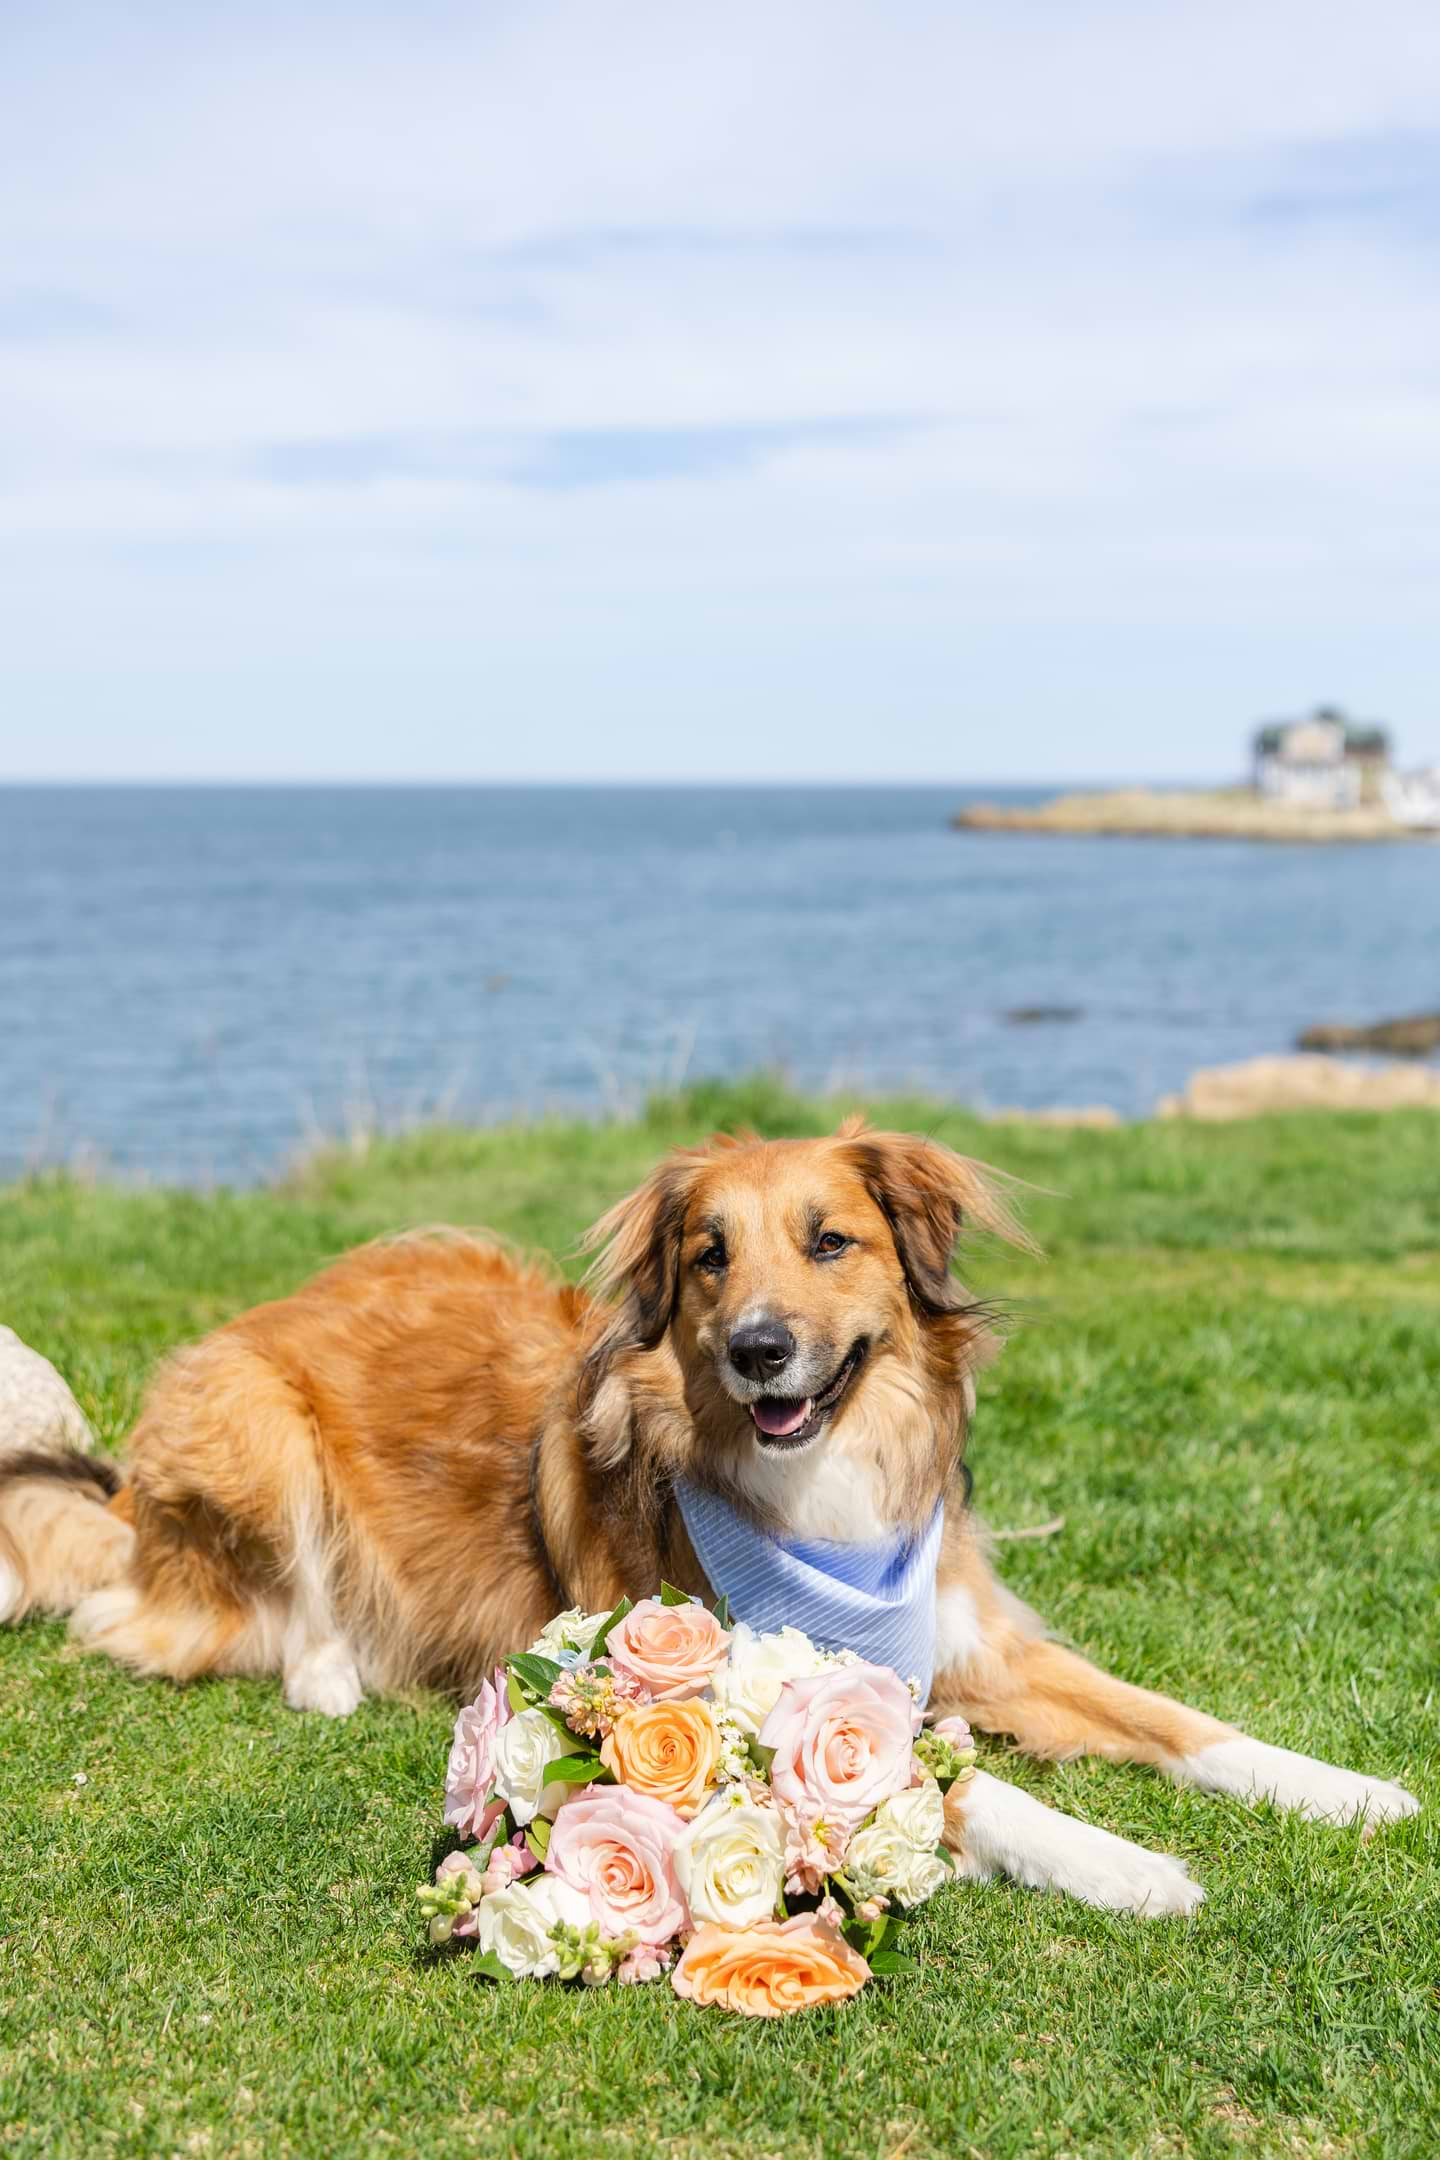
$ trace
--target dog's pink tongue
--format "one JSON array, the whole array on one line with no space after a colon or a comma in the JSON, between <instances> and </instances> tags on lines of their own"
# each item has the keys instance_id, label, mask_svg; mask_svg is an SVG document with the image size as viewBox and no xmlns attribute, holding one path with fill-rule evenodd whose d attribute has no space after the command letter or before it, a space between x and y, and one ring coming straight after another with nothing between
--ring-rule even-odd
<instances>
[{"instance_id":1,"label":"dog's pink tongue","mask_svg":"<svg viewBox=\"0 0 1440 2160\"><path fill-rule=\"evenodd\" d=\"M790 1403L775 1399L757 1401L751 1405L753 1419L760 1430L770 1436L781 1437L792 1434L800 1429L811 1414L812 1402L809 1397L798 1402Z\"/></svg>"}]
</instances>

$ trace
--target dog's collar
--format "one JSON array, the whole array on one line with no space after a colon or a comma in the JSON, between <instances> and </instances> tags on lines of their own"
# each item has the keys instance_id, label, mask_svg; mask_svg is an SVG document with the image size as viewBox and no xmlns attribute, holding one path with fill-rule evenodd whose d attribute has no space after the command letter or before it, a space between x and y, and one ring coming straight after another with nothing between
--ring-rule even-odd
<instances>
[{"instance_id":1,"label":"dog's collar","mask_svg":"<svg viewBox=\"0 0 1440 2160\"><path fill-rule=\"evenodd\" d=\"M824 1650L852 1650L867 1661L887 1666L918 1683L920 1701L928 1699L935 1658L935 1591L944 1520L943 1499L925 1528L863 1545L786 1541L764 1532L722 1496L682 1478L675 1485L676 1500L691 1544L713 1590L729 1598L732 1615L760 1634L791 1625L799 1628Z\"/></svg>"}]
</instances>

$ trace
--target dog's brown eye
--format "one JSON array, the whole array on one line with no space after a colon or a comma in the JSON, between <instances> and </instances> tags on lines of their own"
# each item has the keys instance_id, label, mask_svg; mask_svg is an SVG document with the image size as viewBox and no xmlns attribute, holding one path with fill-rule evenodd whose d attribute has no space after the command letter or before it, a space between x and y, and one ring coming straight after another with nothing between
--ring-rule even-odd
<instances>
[{"instance_id":1,"label":"dog's brown eye","mask_svg":"<svg viewBox=\"0 0 1440 2160\"><path fill-rule=\"evenodd\" d=\"M814 1249L815 1257L819 1259L833 1259L848 1248L852 1240L845 1235L832 1230L824 1232L817 1238Z\"/></svg>"},{"instance_id":2,"label":"dog's brown eye","mask_svg":"<svg viewBox=\"0 0 1440 2160\"><path fill-rule=\"evenodd\" d=\"M717 1238L698 1255L696 1264L702 1271L716 1273L723 1271L727 1264L728 1258L724 1241Z\"/></svg>"}]
</instances>

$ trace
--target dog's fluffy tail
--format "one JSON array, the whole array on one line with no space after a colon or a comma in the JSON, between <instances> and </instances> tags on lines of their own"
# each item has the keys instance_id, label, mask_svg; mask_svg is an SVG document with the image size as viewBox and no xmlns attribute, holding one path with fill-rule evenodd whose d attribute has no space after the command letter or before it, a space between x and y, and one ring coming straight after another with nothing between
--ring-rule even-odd
<instances>
[{"instance_id":1,"label":"dog's fluffy tail","mask_svg":"<svg viewBox=\"0 0 1440 2160\"><path fill-rule=\"evenodd\" d=\"M126 1573L135 1542L120 1471L108 1459L72 1448L23 1447L0 1455L0 1622L17 1620L30 1609L66 1614L88 1593L115 1583Z\"/></svg>"}]
</instances>

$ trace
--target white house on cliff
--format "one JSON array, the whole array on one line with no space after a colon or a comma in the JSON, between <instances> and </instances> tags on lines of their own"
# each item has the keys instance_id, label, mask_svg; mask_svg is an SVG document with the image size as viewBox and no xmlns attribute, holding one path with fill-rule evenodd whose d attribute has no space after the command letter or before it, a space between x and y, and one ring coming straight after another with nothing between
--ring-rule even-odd
<instances>
[{"instance_id":1,"label":"white house on cliff","mask_svg":"<svg viewBox=\"0 0 1440 2160\"><path fill-rule=\"evenodd\" d=\"M1381 727L1354 724L1335 708L1319 707L1307 717L1262 726L1254 737L1254 782L1262 797L1301 807L1339 811L1382 801L1391 763L1390 739Z\"/></svg>"}]
</instances>

